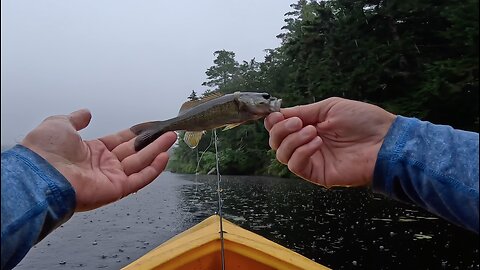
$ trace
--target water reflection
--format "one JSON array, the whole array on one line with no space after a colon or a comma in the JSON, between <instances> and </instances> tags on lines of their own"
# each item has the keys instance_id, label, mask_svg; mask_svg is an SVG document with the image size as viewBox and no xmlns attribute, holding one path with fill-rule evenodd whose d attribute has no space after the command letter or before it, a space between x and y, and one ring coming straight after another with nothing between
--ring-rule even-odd
<instances>
[{"instance_id":1,"label":"water reflection","mask_svg":"<svg viewBox=\"0 0 480 270\"><path fill-rule=\"evenodd\" d=\"M478 236L448 223L418 208L385 199L372 193L365 189L343 189L327 190L299 179L285 179L266 177L222 176L223 209L225 218L243 227L323 264L336 269L362 268L387 269L407 268L418 269L469 269L478 269ZM192 181L192 185L183 185L180 192L184 202L182 210L191 213L191 219L187 223L190 227L218 211L216 176L204 176L182 175L184 179Z\"/></svg>"}]
</instances>

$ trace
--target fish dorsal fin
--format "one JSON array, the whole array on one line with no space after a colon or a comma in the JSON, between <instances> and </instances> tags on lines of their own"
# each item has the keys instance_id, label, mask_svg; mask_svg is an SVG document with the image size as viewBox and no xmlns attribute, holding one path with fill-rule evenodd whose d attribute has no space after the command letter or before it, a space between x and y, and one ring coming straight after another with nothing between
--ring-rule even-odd
<instances>
[{"instance_id":1,"label":"fish dorsal fin","mask_svg":"<svg viewBox=\"0 0 480 270\"><path fill-rule=\"evenodd\" d=\"M187 131L184 135L184 142L192 149L196 148L198 145L205 131L197 131L193 132Z\"/></svg>"},{"instance_id":2,"label":"fish dorsal fin","mask_svg":"<svg viewBox=\"0 0 480 270\"><path fill-rule=\"evenodd\" d=\"M188 101L182 104L182 105L179 111L179 115L182 114L188 110L198 105L214 99L223 96L224 94L220 92L211 92L202 97L201 99Z\"/></svg>"},{"instance_id":3,"label":"fish dorsal fin","mask_svg":"<svg viewBox=\"0 0 480 270\"><path fill-rule=\"evenodd\" d=\"M228 130L236 127L243 124L245 122L241 122L239 123L229 124L224 127L222 131Z\"/></svg>"}]
</instances>

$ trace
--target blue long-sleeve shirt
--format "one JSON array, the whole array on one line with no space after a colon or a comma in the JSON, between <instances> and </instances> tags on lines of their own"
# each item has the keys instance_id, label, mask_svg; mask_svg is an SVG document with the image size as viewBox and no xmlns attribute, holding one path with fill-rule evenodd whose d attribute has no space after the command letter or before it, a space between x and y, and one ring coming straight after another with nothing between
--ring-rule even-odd
<instances>
[{"instance_id":1,"label":"blue long-sleeve shirt","mask_svg":"<svg viewBox=\"0 0 480 270\"><path fill-rule=\"evenodd\" d=\"M479 179L478 169L479 141L478 133L455 130L447 126L435 125L415 119L398 116L386 136L379 153L374 173L373 190L401 201L414 203L452 222L478 233L479 221L478 205ZM1 192L1 269L11 269L23 258L31 247L54 229L69 219L75 210L75 192L67 180L45 160L25 147L18 145L2 154Z\"/></svg>"},{"instance_id":2,"label":"blue long-sleeve shirt","mask_svg":"<svg viewBox=\"0 0 480 270\"><path fill-rule=\"evenodd\" d=\"M403 202L413 203L458 225L478 233L479 229L479 133L456 130L449 126L441 125L436 125L416 119L397 116L386 136L378 155L374 172L373 187L374 192L381 193Z\"/></svg>"},{"instance_id":3,"label":"blue long-sleeve shirt","mask_svg":"<svg viewBox=\"0 0 480 270\"><path fill-rule=\"evenodd\" d=\"M30 249L34 245L72 216L76 205L74 189L66 179L52 166L44 159L24 146L18 145L1 154L1 269L10 269L17 265Z\"/></svg>"}]
</instances>

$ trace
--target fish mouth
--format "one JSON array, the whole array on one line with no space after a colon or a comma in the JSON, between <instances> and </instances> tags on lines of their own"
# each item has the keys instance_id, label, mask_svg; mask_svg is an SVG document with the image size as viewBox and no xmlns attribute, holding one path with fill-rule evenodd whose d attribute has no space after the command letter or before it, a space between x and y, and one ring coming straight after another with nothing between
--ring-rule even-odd
<instances>
[{"instance_id":1,"label":"fish mouth","mask_svg":"<svg viewBox=\"0 0 480 270\"><path fill-rule=\"evenodd\" d=\"M273 99L271 100L270 101L270 107L272 112L279 112L280 110L282 99Z\"/></svg>"}]
</instances>

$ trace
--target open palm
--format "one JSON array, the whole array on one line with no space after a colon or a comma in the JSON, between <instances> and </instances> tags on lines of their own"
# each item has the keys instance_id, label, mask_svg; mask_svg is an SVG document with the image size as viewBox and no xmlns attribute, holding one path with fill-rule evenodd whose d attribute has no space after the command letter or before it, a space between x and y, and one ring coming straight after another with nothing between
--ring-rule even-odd
<instances>
[{"instance_id":1,"label":"open palm","mask_svg":"<svg viewBox=\"0 0 480 270\"><path fill-rule=\"evenodd\" d=\"M372 181L376 159L384 138L395 118L394 115L376 106L360 102L338 98L331 98L312 104L283 109L278 113L273 113L265 119L265 126L270 133L270 146L277 151L277 159L288 166L291 171L302 178L326 187L335 186L359 186L368 184Z\"/></svg>"},{"instance_id":2,"label":"open palm","mask_svg":"<svg viewBox=\"0 0 480 270\"><path fill-rule=\"evenodd\" d=\"M93 209L117 200L139 190L151 182L164 170L168 160L167 150L172 146L176 139L176 134L172 132L167 132L150 145L138 152L134 150L134 134L129 129L94 140L84 141L78 132L89 124L91 117L90 111L80 110L69 115L53 116L46 119L36 128L29 133L22 142L22 144L40 155L64 175L67 180L72 184L76 194L76 211L84 211Z\"/></svg>"}]
</instances>

